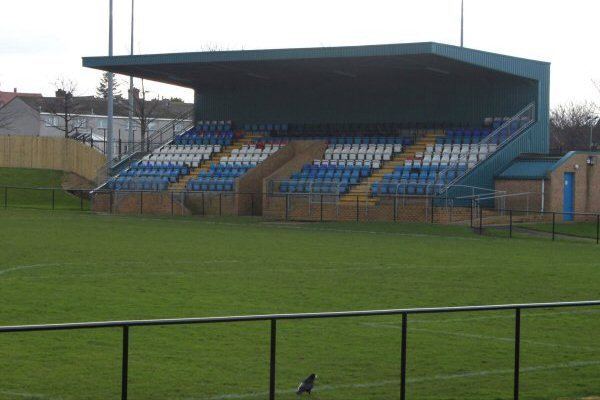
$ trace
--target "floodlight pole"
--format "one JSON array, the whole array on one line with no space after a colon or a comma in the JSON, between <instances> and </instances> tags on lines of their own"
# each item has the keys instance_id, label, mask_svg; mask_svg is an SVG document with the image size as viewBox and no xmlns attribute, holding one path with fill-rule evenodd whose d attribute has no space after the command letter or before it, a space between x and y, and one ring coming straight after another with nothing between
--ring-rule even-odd
<instances>
[{"instance_id":1,"label":"floodlight pole","mask_svg":"<svg viewBox=\"0 0 600 400\"><path fill-rule=\"evenodd\" d=\"M133 91L134 88L133 83L133 76L130 76L129 96L128 99L129 103L128 124L128 143L129 141L128 149L128 153L132 151L132 147L134 146L133 121L133 110L134 106ZM131 32L130 51L130 55L133 56L134 52L134 0L131 0Z\"/></svg>"},{"instance_id":2,"label":"floodlight pole","mask_svg":"<svg viewBox=\"0 0 600 400\"><path fill-rule=\"evenodd\" d=\"M464 47L464 0L461 0L461 24L460 43L460 47Z\"/></svg>"},{"instance_id":3,"label":"floodlight pole","mask_svg":"<svg viewBox=\"0 0 600 400\"><path fill-rule=\"evenodd\" d=\"M108 93L107 97L108 102L107 117L107 141L108 147L106 151L107 162L109 175L110 175L113 162L113 72L108 72ZM113 53L113 0L109 0L109 57L112 57Z\"/></svg>"}]
</instances>

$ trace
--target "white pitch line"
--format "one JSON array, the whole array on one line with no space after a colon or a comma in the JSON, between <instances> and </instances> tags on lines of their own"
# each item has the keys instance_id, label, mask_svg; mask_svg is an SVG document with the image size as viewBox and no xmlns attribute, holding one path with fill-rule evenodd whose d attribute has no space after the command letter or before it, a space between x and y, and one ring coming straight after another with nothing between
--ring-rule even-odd
<instances>
[{"instance_id":1,"label":"white pitch line","mask_svg":"<svg viewBox=\"0 0 600 400\"><path fill-rule=\"evenodd\" d=\"M62 264L58 263L43 263L41 264L21 265L2 270L0 270L0 275L3 275L11 272L35 268L40 268L54 266L59 266ZM67 264L63 264L61 265L65 265Z\"/></svg>"},{"instance_id":2,"label":"white pitch line","mask_svg":"<svg viewBox=\"0 0 600 400\"><path fill-rule=\"evenodd\" d=\"M422 377L408 378L406 383L419 383L440 381L466 379L471 378L498 375L508 375L513 373L514 369L494 369L496 370L475 371L451 374L440 374ZM600 365L600 360L593 360L589 361L577 361L566 363L525 367L520 368L521 373L527 373L584 367ZM314 392L331 391L349 389L357 389L372 388L393 385L399 385L399 380L386 380L366 383L357 383L342 385L317 385ZM230 400L247 399L267 396L269 392L256 392L252 393L228 394L209 397L188 397L184 400ZM278 390L276 394L293 394L296 390Z\"/></svg>"},{"instance_id":3,"label":"white pitch line","mask_svg":"<svg viewBox=\"0 0 600 400\"><path fill-rule=\"evenodd\" d=\"M483 340L489 340L509 343L510 344L514 343L514 337L503 337L456 332L441 330L418 328L410 328L413 331L448 336L464 337L465 338ZM521 339L521 342L541 346L555 348L560 348L590 351L599 351L600 347L581 346L535 341L536 340ZM397 329L402 329L400 326L387 324L375 323L362 323L362 325L374 327Z\"/></svg>"},{"instance_id":4,"label":"white pitch line","mask_svg":"<svg viewBox=\"0 0 600 400\"><path fill-rule=\"evenodd\" d=\"M33 399L51 399L50 397L40 394L29 393L12 391L4 391L0 390L0 395L5 395L13 397L21 397Z\"/></svg>"}]
</instances>

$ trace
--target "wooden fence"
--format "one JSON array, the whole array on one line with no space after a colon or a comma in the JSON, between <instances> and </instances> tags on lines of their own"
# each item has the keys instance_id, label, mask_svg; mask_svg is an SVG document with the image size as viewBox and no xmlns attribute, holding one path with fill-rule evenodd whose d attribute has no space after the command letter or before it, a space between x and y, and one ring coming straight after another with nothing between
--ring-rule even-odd
<instances>
[{"instance_id":1,"label":"wooden fence","mask_svg":"<svg viewBox=\"0 0 600 400\"><path fill-rule=\"evenodd\" d=\"M48 137L16 136L0 136L0 167L17 168L33 168L59 170L74 173L88 180L95 181L98 169L105 164L106 160L105 156L93 148L84 145L80 142L71 139Z\"/></svg>"}]
</instances>

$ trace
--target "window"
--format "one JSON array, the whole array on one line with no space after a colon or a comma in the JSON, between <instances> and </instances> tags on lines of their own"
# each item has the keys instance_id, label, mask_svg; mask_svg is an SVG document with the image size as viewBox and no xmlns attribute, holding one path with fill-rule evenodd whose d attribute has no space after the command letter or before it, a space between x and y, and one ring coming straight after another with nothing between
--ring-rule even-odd
<instances>
[{"instance_id":1,"label":"window","mask_svg":"<svg viewBox=\"0 0 600 400\"><path fill-rule=\"evenodd\" d=\"M148 130L149 132L156 131L157 127L157 123L154 121L148 123Z\"/></svg>"},{"instance_id":2,"label":"window","mask_svg":"<svg viewBox=\"0 0 600 400\"><path fill-rule=\"evenodd\" d=\"M73 121L73 127L78 129L82 129L87 128L88 124L88 122L86 118L78 117L80 118L75 118Z\"/></svg>"},{"instance_id":3,"label":"window","mask_svg":"<svg viewBox=\"0 0 600 400\"><path fill-rule=\"evenodd\" d=\"M48 127L58 127L59 125L59 117L57 116L49 115L51 116L47 116L45 120L45 126Z\"/></svg>"},{"instance_id":4,"label":"window","mask_svg":"<svg viewBox=\"0 0 600 400\"><path fill-rule=\"evenodd\" d=\"M101 118L103 119L97 119L96 122L96 127L100 129L106 129L107 127L107 119Z\"/></svg>"}]
</instances>

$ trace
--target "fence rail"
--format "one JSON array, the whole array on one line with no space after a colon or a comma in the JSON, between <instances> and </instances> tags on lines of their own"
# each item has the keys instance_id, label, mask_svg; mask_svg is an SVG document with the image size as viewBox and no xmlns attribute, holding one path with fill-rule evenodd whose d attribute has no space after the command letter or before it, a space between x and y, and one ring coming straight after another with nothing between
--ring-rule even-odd
<instances>
[{"instance_id":1,"label":"fence rail","mask_svg":"<svg viewBox=\"0 0 600 400\"><path fill-rule=\"evenodd\" d=\"M64 189L59 187L34 187L0 186L0 208L27 208L53 210L70 210L149 215L158 214L176 216L184 215L213 216L261 216L266 220L309 222L407 222L437 224L456 224L466 226L483 235L486 230L506 232L506 238L512 238L516 229L531 231L554 240L567 237L586 238L600 244L600 213L539 211L528 209L504 208L501 201L494 207L485 208L479 200L486 200L478 195L457 197L408 195L400 194L379 196L376 204L357 196L317 193L295 194L284 193L230 192L169 191ZM575 227L583 229L581 234ZM461 204L468 201L466 206Z\"/></svg>"},{"instance_id":2,"label":"fence rail","mask_svg":"<svg viewBox=\"0 0 600 400\"><path fill-rule=\"evenodd\" d=\"M54 324L5 326L0 326L0 334L32 332L116 328L122 328L121 396L121 400L126 400L128 396L129 350L130 327L182 325L251 322L264 321L270 323L269 377L269 400L276 400L276 376L277 322L284 320L319 319L401 315L402 319L400 358L400 378L399 399L406 400L407 372L407 355L408 351L407 330L410 315L427 314L441 314L467 312L515 311L514 343L513 399L518 400L520 393L520 355L522 311L532 309L547 309L600 306L600 300L586 301L510 304L492 305L426 308L416 308L352 311L311 313L276 314L193 318L182 318L89 322Z\"/></svg>"}]
</instances>

